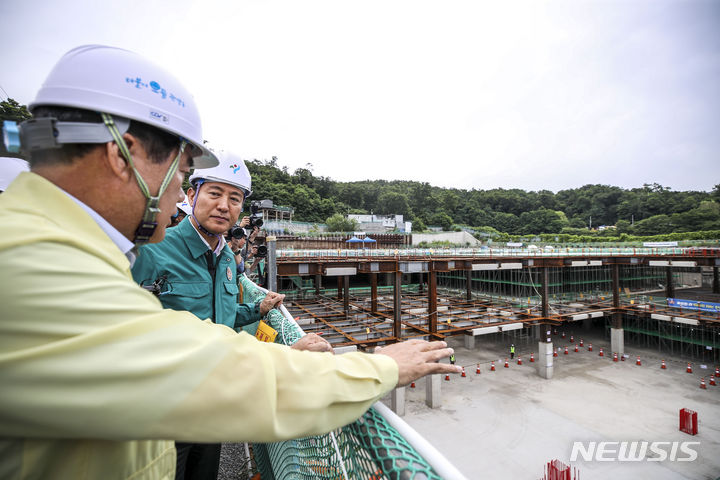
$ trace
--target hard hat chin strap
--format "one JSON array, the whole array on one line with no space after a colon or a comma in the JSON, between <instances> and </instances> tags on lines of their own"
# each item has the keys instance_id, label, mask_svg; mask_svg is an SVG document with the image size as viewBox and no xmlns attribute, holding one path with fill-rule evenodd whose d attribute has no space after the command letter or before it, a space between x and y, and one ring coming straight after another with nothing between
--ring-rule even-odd
<instances>
[{"instance_id":1,"label":"hard hat chin strap","mask_svg":"<svg viewBox=\"0 0 720 480\"><path fill-rule=\"evenodd\" d=\"M136 230L133 242L137 245L147 244L157 228L157 217L160 212L159 203L161 197L171 182L174 176L177 172L182 154L187 143L182 139L179 152L171 164L160 186L156 196L151 195L147 184L142 177L135 166L130 152L111 115L100 112L105 124L110 132L122 155L125 158L132 169L139 187L147 201L142 221Z\"/></svg>"}]
</instances>

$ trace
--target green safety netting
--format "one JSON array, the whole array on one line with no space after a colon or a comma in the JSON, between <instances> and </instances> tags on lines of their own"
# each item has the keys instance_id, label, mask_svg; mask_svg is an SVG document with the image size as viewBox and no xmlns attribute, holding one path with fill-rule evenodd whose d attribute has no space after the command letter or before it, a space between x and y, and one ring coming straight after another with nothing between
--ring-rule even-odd
<instances>
[{"instance_id":1,"label":"green safety netting","mask_svg":"<svg viewBox=\"0 0 720 480\"><path fill-rule=\"evenodd\" d=\"M253 444L254 458L263 480L295 480L313 479L328 480L436 480L442 479L435 471L399 433L374 408L370 408L360 419L342 428L325 435L308 437L282 442L263 444ZM280 311L272 310L265 319L278 333L275 343L293 344L304 334L298 325L291 319L286 318ZM240 280L243 288L243 302L254 302L263 297L266 293L243 275Z\"/></svg>"}]
</instances>

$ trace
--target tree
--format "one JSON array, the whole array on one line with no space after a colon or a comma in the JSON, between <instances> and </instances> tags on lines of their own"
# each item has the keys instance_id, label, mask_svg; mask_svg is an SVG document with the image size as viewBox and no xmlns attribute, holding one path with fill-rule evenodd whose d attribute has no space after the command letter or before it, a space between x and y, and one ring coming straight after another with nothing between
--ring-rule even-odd
<instances>
[{"instance_id":1,"label":"tree","mask_svg":"<svg viewBox=\"0 0 720 480\"><path fill-rule=\"evenodd\" d=\"M32 118L32 116L25 105L20 104L12 98L7 98L9 99L0 102L0 126L2 126L4 121L8 120L17 122L18 123ZM4 142L0 141L0 156L20 156L16 153L7 152Z\"/></svg>"},{"instance_id":2,"label":"tree","mask_svg":"<svg viewBox=\"0 0 720 480\"><path fill-rule=\"evenodd\" d=\"M450 231L452 227L453 221L451 217L447 214L443 212L439 212L434 214L430 217L430 224L435 225L441 226L444 231Z\"/></svg>"},{"instance_id":3,"label":"tree","mask_svg":"<svg viewBox=\"0 0 720 480\"><path fill-rule=\"evenodd\" d=\"M380 195L378 199L378 207L379 213L403 215L408 216L411 212L408 201L407 195L393 191L387 191Z\"/></svg>"},{"instance_id":4,"label":"tree","mask_svg":"<svg viewBox=\"0 0 720 480\"><path fill-rule=\"evenodd\" d=\"M345 218L342 214L337 213L329 217L325 222L329 231L336 232L350 232L354 231L357 227L357 222L353 219L349 219Z\"/></svg>"}]
</instances>

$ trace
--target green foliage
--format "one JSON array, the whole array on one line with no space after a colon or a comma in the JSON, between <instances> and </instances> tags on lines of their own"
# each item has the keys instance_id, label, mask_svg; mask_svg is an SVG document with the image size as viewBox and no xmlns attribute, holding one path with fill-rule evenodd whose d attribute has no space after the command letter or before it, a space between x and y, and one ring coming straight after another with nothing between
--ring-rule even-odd
<instances>
[{"instance_id":1,"label":"green foliage","mask_svg":"<svg viewBox=\"0 0 720 480\"><path fill-rule=\"evenodd\" d=\"M357 227L357 223L354 219L350 219L346 218L341 214L337 213L328 218L325 223L326 223L328 231L333 232L350 232L355 231Z\"/></svg>"},{"instance_id":2,"label":"green foliage","mask_svg":"<svg viewBox=\"0 0 720 480\"><path fill-rule=\"evenodd\" d=\"M268 161L254 160L247 162L253 178L253 199L271 199L277 204L295 208L294 220L319 223L337 214L344 216L350 213L401 214L413 223L413 232L425 231L427 225L440 225L445 230L452 230L454 224L474 226L477 233L480 226L492 228L505 238L514 235L562 234L568 236L589 238L596 241L617 238L623 234L630 236L666 234L720 229L720 184L711 192L688 191L677 192L658 184L647 184L642 187L628 190L606 185L588 185L555 193L545 190L535 192L516 189L467 190L438 188L423 182L375 180L348 182L334 182L330 178L314 176L311 164L292 173L279 166L276 157ZM591 223L594 229L601 225L616 225L618 229L609 229L602 232L587 229Z\"/></svg>"},{"instance_id":3,"label":"green foliage","mask_svg":"<svg viewBox=\"0 0 720 480\"><path fill-rule=\"evenodd\" d=\"M25 105L20 104L12 98L7 98L9 99L0 102L0 126L2 126L5 120L15 121L15 122L20 123L25 120L32 118L32 116ZM0 156L23 156L16 153L9 153L5 147L4 142L0 141Z\"/></svg>"}]
</instances>

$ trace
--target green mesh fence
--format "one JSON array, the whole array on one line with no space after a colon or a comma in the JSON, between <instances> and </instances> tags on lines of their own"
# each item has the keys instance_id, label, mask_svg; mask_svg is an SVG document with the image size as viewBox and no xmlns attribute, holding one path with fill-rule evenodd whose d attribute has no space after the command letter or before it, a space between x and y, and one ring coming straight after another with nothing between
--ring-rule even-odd
<instances>
[{"instance_id":1,"label":"green mesh fence","mask_svg":"<svg viewBox=\"0 0 720 480\"><path fill-rule=\"evenodd\" d=\"M435 471L398 432L374 408L370 408L360 419L342 428L325 435L308 437L282 442L263 444L253 444L255 461L263 480L303 480L307 479L334 480L433 480L442 478ZM275 343L293 344L304 334L298 325L276 310L271 310L265 321L278 332ZM243 275L240 281L243 288L243 302L255 302L266 294Z\"/></svg>"}]
</instances>

